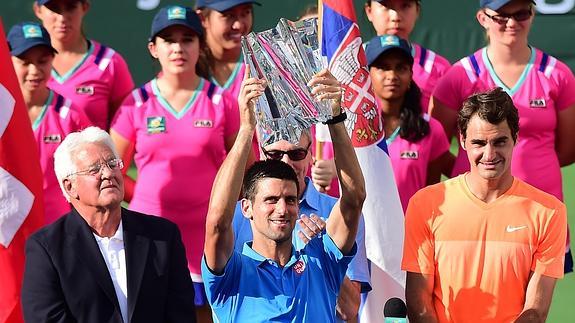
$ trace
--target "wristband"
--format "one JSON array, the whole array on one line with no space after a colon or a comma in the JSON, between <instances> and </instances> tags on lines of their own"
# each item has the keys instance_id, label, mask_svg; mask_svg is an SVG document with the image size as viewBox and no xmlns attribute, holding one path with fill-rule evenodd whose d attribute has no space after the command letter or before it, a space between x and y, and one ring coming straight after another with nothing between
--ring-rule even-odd
<instances>
[{"instance_id":1,"label":"wristband","mask_svg":"<svg viewBox=\"0 0 575 323\"><path fill-rule=\"evenodd\" d=\"M340 123L347 119L347 116L345 112L343 110L340 114L324 122L323 123L327 125Z\"/></svg>"}]
</instances>

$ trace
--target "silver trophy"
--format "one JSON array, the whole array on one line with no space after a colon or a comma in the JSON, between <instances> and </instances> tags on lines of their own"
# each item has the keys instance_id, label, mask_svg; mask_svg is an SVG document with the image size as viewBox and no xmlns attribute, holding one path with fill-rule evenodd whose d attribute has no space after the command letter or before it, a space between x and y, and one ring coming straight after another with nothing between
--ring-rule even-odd
<instances>
[{"instance_id":1,"label":"silver trophy","mask_svg":"<svg viewBox=\"0 0 575 323\"><path fill-rule=\"evenodd\" d=\"M256 101L256 116L258 123L258 130L259 140L262 145L267 145L280 140L286 140L295 144L299 141L302 131L315 123L331 119L332 111L328 102L317 102L311 94L311 88L306 85L314 74L327 66L325 59L320 56L317 28L317 18L294 22L281 18L276 27L259 33L251 33L242 38L242 48L245 62L251 66L251 76L266 80L268 85L263 96Z\"/></svg>"}]
</instances>

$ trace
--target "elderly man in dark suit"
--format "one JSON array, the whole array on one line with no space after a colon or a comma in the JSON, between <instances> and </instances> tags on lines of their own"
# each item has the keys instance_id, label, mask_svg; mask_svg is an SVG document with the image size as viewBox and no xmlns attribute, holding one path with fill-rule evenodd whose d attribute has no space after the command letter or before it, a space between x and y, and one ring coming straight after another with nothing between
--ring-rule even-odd
<instances>
[{"instance_id":1,"label":"elderly man in dark suit","mask_svg":"<svg viewBox=\"0 0 575 323\"><path fill-rule=\"evenodd\" d=\"M90 127L81 132L69 134L55 152L55 171L64 194L73 206L72 211L50 225L43 228L29 238L26 248L26 263L22 293L22 302L25 320L33 322L195 322L194 290L187 266L184 249L178 228L173 223L161 218L141 214L121 208L124 192L121 170L123 166L107 133L98 128Z\"/></svg>"}]
</instances>

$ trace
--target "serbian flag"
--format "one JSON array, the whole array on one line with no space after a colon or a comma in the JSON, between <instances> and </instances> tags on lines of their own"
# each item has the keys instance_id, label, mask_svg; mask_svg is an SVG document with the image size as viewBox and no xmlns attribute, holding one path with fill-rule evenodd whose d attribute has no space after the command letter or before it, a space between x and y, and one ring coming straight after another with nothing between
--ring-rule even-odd
<instances>
[{"instance_id":1,"label":"serbian flag","mask_svg":"<svg viewBox=\"0 0 575 323\"><path fill-rule=\"evenodd\" d=\"M20 300L20 292L24 269L25 239L44 223L42 187L42 173L39 162L39 158L29 118L27 112L12 64L2 24L0 19L0 287L0 323L9 322L23 322Z\"/></svg>"},{"instance_id":2,"label":"serbian flag","mask_svg":"<svg viewBox=\"0 0 575 323\"><path fill-rule=\"evenodd\" d=\"M404 299L405 273L401 270L404 230L404 217L387 149L381 120L373 92L354 8L352 0L320 0L318 7L320 11L320 31L322 54L327 57L329 70L341 82L344 89L343 104L347 114L346 126L364 175L366 186L367 196L363 209L366 236L365 240L367 255L371 265L371 279L372 291L368 293L360 311L360 321L365 322L383 322L383 307L388 298L397 297Z\"/></svg>"}]
</instances>

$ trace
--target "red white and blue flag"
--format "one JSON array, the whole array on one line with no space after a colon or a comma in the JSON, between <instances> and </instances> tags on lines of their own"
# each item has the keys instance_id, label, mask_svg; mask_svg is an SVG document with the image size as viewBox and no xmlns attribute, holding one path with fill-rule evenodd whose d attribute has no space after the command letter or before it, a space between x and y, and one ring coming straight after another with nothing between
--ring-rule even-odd
<instances>
[{"instance_id":1,"label":"red white and blue flag","mask_svg":"<svg viewBox=\"0 0 575 323\"><path fill-rule=\"evenodd\" d=\"M363 209L365 224L365 237L367 256L371 263L371 284L373 289L367 296L360 312L360 321L365 322L383 322L383 305L390 297L398 297L404 299L405 274L401 269L404 229L404 217L388 153L381 120L372 88L364 50L352 0L319 0L318 6L320 13L320 31L322 54L327 57L329 70L342 84L344 92L342 101L348 117L346 127L349 133L365 178L367 196Z\"/></svg>"},{"instance_id":2,"label":"red white and blue flag","mask_svg":"<svg viewBox=\"0 0 575 323\"><path fill-rule=\"evenodd\" d=\"M25 239L44 223L42 187L42 174L35 142L30 122L13 67L1 21L0 19L0 287L0 323L12 323L23 322L20 301L20 292L24 269Z\"/></svg>"}]
</instances>

